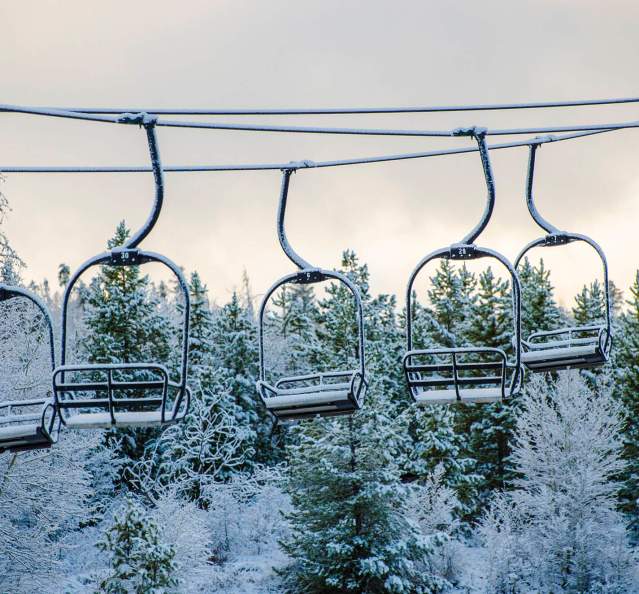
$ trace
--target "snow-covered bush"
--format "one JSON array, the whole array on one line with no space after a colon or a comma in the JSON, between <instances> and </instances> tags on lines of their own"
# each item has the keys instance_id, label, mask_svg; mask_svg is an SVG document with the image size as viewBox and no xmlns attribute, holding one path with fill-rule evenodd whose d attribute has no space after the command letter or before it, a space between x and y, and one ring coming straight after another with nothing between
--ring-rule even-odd
<instances>
[{"instance_id":1,"label":"snow-covered bush","mask_svg":"<svg viewBox=\"0 0 639 594\"><path fill-rule=\"evenodd\" d=\"M413 485L407 506L410 515L417 523L421 530L422 534L433 542L433 551L428 560L432 571L446 580L453 583L457 580L461 571L459 564L459 554L460 544L453 536L460 524L453 511L458 508L459 502L454 490L446 484L444 479L445 469L442 464L438 464L423 483Z\"/></svg>"},{"instance_id":2,"label":"snow-covered bush","mask_svg":"<svg viewBox=\"0 0 639 594\"><path fill-rule=\"evenodd\" d=\"M282 490L283 472L280 467L258 467L252 475L237 475L228 483L211 484L206 493L209 512L209 524L216 553L219 561L236 559L240 556L258 556L265 553L272 554L280 549L277 542L287 534L288 526L283 514L290 510L290 499Z\"/></svg>"},{"instance_id":3,"label":"snow-covered bush","mask_svg":"<svg viewBox=\"0 0 639 594\"><path fill-rule=\"evenodd\" d=\"M486 544L489 560L487 592L511 593L536 591L561 594L604 593L630 593L638 591L635 559L628 545L623 517L616 509L616 496L619 486L614 477L622 469L619 408L607 390L591 392L577 372L561 373L555 385L542 378L534 378L523 396L521 413L518 417L512 459L518 475L512 492L497 499L490 513L485 517L480 530Z\"/></svg>"},{"instance_id":4,"label":"snow-covered bush","mask_svg":"<svg viewBox=\"0 0 639 594\"><path fill-rule=\"evenodd\" d=\"M161 541L172 548L174 552L173 565L173 575L179 583L181 593L197 592L199 587L207 581L207 572L210 547L210 533L207 523L207 513L200 509L193 503L175 495L171 492L167 492L157 499L154 506L148 510L148 516L158 527Z\"/></svg>"}]
</instances>

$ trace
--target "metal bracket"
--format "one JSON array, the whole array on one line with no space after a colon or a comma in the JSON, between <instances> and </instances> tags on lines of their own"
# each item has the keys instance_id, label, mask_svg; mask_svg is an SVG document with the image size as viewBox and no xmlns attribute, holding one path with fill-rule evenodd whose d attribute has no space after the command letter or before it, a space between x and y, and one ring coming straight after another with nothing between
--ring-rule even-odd
<instances>
[{"instance_id":1,"label":"metal bracket","mask_svg":"<svg viewBox=\"0 0 639 594\"><path fill-rule=\"evenodd\" d=\"M557 233L552 233L547 235L544 239L544 246L549 246L564 245L570 243L571 239L566 232L561 232Z\"/></svg>"},{"instance_id":2,"label":"metal bracket","mask_svg":"<svg viewBox=\"0 0 639 594\"><path fill-rule=\"evenodd\" d=\"M141 264L146 261L139 249L121 248L115 248L110 251L110 260L109 264L113 266L128 266Z\"/></svg>"},{"instance_id":3,"label":"metal bracket","mask_svg":"<svg viewBox=\"0 0 639 594\"><path fill-rule=\"evenodd\" d=\"M297 284L310 284L323 281L329 278L318 269L312 269L310 270L304 270L299 272L291 282Z\"/></svg>"},{"instance_id":4,"label":"metal bracket","mask_svg":"<svg viewBox=\"0 0 639 594\"><path fill-rule=\"evenodd\" d=\"M483 127L475 126L471 126L467 127L461 127L455 128L452 132L451 136L459 137L468 136L477 138L478 137L484 137L487 132L487 128Z\"/></svg>"},{"instance_id":5,"label":"metal bracket","mask_svg":"<svg viewBox=\"0 0 639 594\"><path fill-rule=\"evenodd\" d=\"M138 113L124 113L120 115L117 119L118 123L138 125L141 127L147 127L154 126L157 122L158 118L156 115L152 115L145 112Z\"/></svg>"},{"instance_id":6,"label":"metal bracket","mask_svg":"<svg viewBox=\"0 0 639 594\"><path fill-rule=\"evenodd\" d=\"M467 260L476 258L477 256L476 246L473 244L452 244L449 249L449 259L456 260Z\"/></svg>"}]
</instances>

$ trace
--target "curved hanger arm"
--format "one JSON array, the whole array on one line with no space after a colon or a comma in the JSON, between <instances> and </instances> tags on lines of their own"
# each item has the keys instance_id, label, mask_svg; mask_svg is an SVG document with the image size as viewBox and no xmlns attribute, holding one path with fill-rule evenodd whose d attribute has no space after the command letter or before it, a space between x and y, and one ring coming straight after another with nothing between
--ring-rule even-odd
<instances>
[{"instance_id":1,"label":"curved hanger arm","mask_svg":"<svg viewBox=\"0 0 639 594\"><path fill-rule=\"evenodd\" d=\"M296 171L295 167L282 170L282 178L277 219L277 227L279 243L288 258L300 269L310 269L314 268L313 266L296 253L289 243L286 233L285 226L285 216L291 175Z\"/></svg>"},{"instance_id":2,"label":"curved hanger arm","mask_svg":"<svg viewBox=\"0 0 639 594\"><path fill-rule=\"evenodd\" d=\"M14 298L22 297L30 301L37 306L43 317L47 328L50 350L50 360L52 371L55 367L55 347L52 317L47 307L39 296L29 291L19 287L4 284L0 282L0 301L8 300Z\"/></svg>"},{"instance_id":3,"label":"curved hanger arm","mask_svg":"<svg viewBox=\"0 0 639 594\"><path fill-rule=\"evenodd\" d=\"M479 222L461 241L462 244L473 244L488 224L493 212L495 201L495 182L488 150L485 139L487 130L484 128L473 127L469 128L461 128L457 129L452 133L456 136L473 136L477 142L487 189L487 200L484 212Z\"/></svg>"},{"instance_id":4,"label":"curved hanger arm","mask_svg":"<svg viewBox=\"0 0 639 594\"><path fill-rule=\"evenodd\" d=\"M123 248L136 248L148 235L155 225L159 217L163 203L164 195L164 177L157 138L156 131L157 116L152 116L146 113L141 113L137 114L123 114L117 121L124 123L137 124L145 129L148 145L155 186L155 195L152 210L146 221L140 229L124 244Z\"/></svg>"},{"instance_id":5,"label":"curved hanger arm","mask_svg":"<svg viewBox=\"0 0 639 594\"><path fill-rule=\"evenodd\" d=\"M534 203L533 190L534 175L536 152L540 145L541 144L534 143L529 146L529 156L526 186L526 200L528 209L532 217L535 221L543 230L549 234L561 234L562 232L543 217L538 211Z\"/></svg>"},{"instance_id":6,"label":"curved hanger arm","mask_svg":"<svg viewBox=\"0 0 639 594\"><path fill-rule=\"evenodd\" d=\"M318 270L319 280L334 279L346 285L352 294L356 305L358 330L358 351L359 371L364 378L365 376L365 349L364 318L363 305L360 293L357 287L347 276L335 271L325 270ZM289 283L298 284L302 282L307 282L305 273L291 273L281 278L273 284L265 294L260 305L258 316L258 329L260 380L265 382L264 333L264 316L268 302L275 291L285 284Z\"/></svg>"}]
</instances>

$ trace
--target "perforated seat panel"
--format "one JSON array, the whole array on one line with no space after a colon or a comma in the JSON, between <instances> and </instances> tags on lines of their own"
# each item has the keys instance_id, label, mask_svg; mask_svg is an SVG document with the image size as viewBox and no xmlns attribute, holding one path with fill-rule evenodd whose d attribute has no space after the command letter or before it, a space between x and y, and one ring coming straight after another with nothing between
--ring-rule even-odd
<instances>
[{"instance_id":1,"label":"perforated seat panel","mask_svg":"<svg viewBox=\"0 0 639 594\"><path fill-rule=\"evenodd\" d=\"M266 399L266 405L269 410L276 409L284 409L294 407L307 405L311 407L318 405L324 405L324 409L329 403L347 401L350 399L349 394L349 389L324 391L318 391L315 386L313 392L308 388L304 388L304 392L297 392L294 390L279 390L277 396L272 396Z\"/></svg>"},{"instance_id":2,"label":"perforated seat panel","mask_svg":"<svg viewBox=\"0 0 639 594\"><path fill-rule=\"evenodd\" d=\"M605 357L601 352L597 342L592 344L569 347L530 350L522 353L522 363L532 369L560 369L564 367L572 367L587 366L590 364L597 364L605 361Z\"/></svg>"},{"instance_id":3,"label":"perforated seat panel","mask_svg":"<svg viewBox=\"0 0 639 594\"><path fill-rule=\"evenodd\" d=\"M414 398L419 406L427 406L431 404L444 404L457 402L457 395L455 389L435 390L420 390L414 390ZM477 388L473 389L460 389L459 391L462 402L471 403L485 403L498 402L502 400L502 391L498 388Z\"/></svg>"},{"instance_id":4,"label":"perforated seat panel","mask_svg":"<svg viewBox=\"0 0 639 594\"><path fill-rule=\"evenodd\" d=\"M114 412L117 427L137 427L156 426L162 424L160 411L147 411L143 412ZM109 428L113 426L110 414L107 412L102 413L82 413L70 415L66 421L67 428L75 429L90 429ZM165 418L165 422L171 422L171 414L167 411Z\"/></svg>"},{"instance_id":5,"label":"perforated seat panel","mask_svg":"<svg viewBox=\"0 0 639 594\"><path fill-rule=\"evenodd\" d=\"M42 426L39 422L38 424L16 424L0 427L0 451L4 449L27 449L38 444L44 446L51 445L52 441L42 430Z\"/></svg>"}]
</instances>

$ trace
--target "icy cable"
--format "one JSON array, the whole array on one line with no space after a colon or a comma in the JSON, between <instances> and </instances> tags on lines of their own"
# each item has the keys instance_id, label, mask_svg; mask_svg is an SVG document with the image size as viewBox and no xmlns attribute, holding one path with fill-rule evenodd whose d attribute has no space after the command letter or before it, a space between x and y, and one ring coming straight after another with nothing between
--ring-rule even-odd
<instances>
[{"instance_id":1,"label":"icy cable","mask_svg":"<svg viewBox=\"0 0 639 594\"><path fill-rule=\"evenodd\" d=\"M289 108L275 109L267 108L241 109L233 108L229 109L211 108L194 109L176 108L97 108L93 107L73 108L57 108L53 107L45 108L70 112L79 112L89 114L119 114L125 112L146 112L158 115L186 115L209 116L228 115L247 116L262 115L286 116L299 115L345 115L368 114L402 114L444 112L488 111L577 107L639 103L639 97L623 98L517 103L509 103L462 105L378 107L318 108Z\"/></svg>"},{"instance_id":2,"label":"icy cable","mask_svg":"<svg viewBox=\"0 0 639 594\"><path fill-rule=\"evenodd\" d=\"M322 168L379 163L435 157L470 153L479 151L477 147L461 147L463 148L446 149L431 151L364 157L349 159L325 161L298 161L294 167L292 163L262 163L227 165L202 165L174 166L168 165L163 167L164 173L254 171L261 171L312 168ZM153 170L147 166L0 166L0 173L147 173ZM613 129L582 132L557 136L551 135L507 143L495 144L486 147L490 150L506 149L576 139L612 131Z\"/></svg>"},{"instance_id":3,"label":"icy cable","mask_svg":"<svg viewBox=\"0 0 639 594\"><path fill-rule=\"evenodd\" d=\"M456 135L450 130L428 130L330 127L302 126L285 126L257 124L222 123L166 120L158 119L155 124L160 127L258 132L345 135L416 137L450 137ZM629 122L557 126L549 126L529 128L487 129L485 135L514 135L607 130L633 128L639 127L639 120ZM129 123L120 121L121 116L114 116L94 115L85 113L51 109L25 107L5 104L0 106L0 112L11 113L18 113L51 117L75 119L108 123Z\"/></svg>"}]
</instances>

